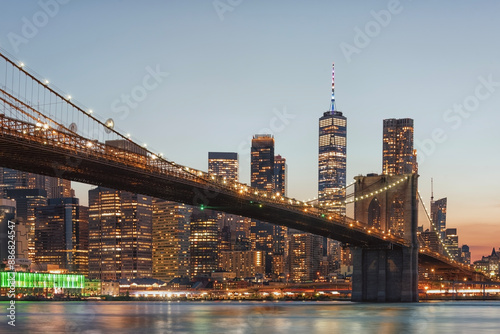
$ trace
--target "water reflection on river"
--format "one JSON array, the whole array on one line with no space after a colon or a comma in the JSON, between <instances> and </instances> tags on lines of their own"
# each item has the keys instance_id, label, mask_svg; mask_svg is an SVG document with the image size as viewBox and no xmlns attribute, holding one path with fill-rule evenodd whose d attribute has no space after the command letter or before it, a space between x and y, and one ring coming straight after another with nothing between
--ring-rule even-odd
<instances>
[{"instance_id":1,"label":"water reflection on river","mask_svg":"<svg viewBox=\"0 0 500 334\"><path fill-rule=\"evenodd\" d=\"M500 333L500 302L433 302L410 304L359 304L347 302L243 302L234 301L230 302L16 302L16 323L15 332L30 333L181 333L340 333ZM0 332L12 332L12 327L7 325L7 318L0 325ZM4 310L7 304L2 302L0 306Z\"/></svg>"}]
</instances>

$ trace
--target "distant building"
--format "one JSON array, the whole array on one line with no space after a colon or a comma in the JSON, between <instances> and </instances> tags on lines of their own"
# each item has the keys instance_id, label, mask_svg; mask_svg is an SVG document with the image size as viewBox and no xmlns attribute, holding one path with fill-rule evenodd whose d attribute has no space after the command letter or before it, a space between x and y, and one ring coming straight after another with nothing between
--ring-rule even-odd
<instances>
[{"instance_id":1,"label":"distant building","mask_svg":"<svg viewBox=\"0 0 500 334\"><path fill-rule=\"evenodd\" d=\"M13 274L16 285L16 294L24 294L32 296L53 296L54 294L73 295L80 295L84 292L85 282L85 275L69 274L38 273L24 272L16 272ZM10 284L9 280L12 273L4 272L0 272L0 295L5 296L9 295Z\"/></svg>"},{"instance_id":2,"label":"distant building","mask_svg":"<svg viewBox=\"0 0 500 334\"><path fill-rule=\"evenodd\" d=\"M281 191L286 191L286 160L280 156L275 156L274 151L274 138L270 135L262 134L253 136L251 151L251 186L260 190L275 194L278 192L282 195ZM259 221L252 221L251 232L251 238L254 250L264 251L265 271L266 274L278 274L283 270L285 246L285 240L287 229L283 227ZM279 157L277 163L275 157Z\"/></svg>"},{"instance_id":3,"label":"distant building","mask_svg":"<svg viewBox=\"0 0 500 334\"><path fill-rule=\"evenodd\" d=\"M74 190L71 189L71 181L58 178L41 175L0 167L0 197L8 197L7 190L12 189L18 190L25 189L43 189L47 192L46 196L49 198L58 198L75 197Z\"/></svg>"},{"instance_id":4,"label":"distant building","mask_svg":"<svg viewBox=\"0 0 500 334\"><path fill-rule=\"evenodd\" d=\"M280 155L276 155L274 158L274 191L281 194L283 196L287 196L287 188L286 190L287 182L286 183L287 176L286 159Z\"/></svg>"},{"instance_id":5,"label":"distant building","mask_svg":"<svg viewBox=\"0 0 500 334\"><path fill-rule=\"evenodd\" d=\"M153 274L153 278L168 281L178 277L188 277L190 261L189 257L190 243L189 239L190 231L190 221L192 209L184 204L158 199L154 199L152 219L153 224L152 231L152 240L153 248L152 252Z\"/></svg>"},{"instance_id":6,"label":"distant building","mask_svg":"<svg viewBox=\"0 0 500 334\"><path fill-rule=\"evenodd\" d=\"M239 166L238 159L238 153L228 152L208 152L208 173L212 175L216 175L233 181L238 181L238 170Z\"/></svg>"},{"instance_id":7,"label":"distant building","mask_svg":"<svg viewBox=\"0 0 500 334\"><path fill-rule=\"evenodd\" d=\"M470 250L468 245L463 245L461 248L461 262L465 264L470 264L471 262L471 255Z\"/></svg>"},{"instance_id":8,"label":"distant building","mask_svg":"<svg viewBox=\"0 0 500 334\"><path fill-rule=\"evenodd\" d=\"M457 229L455 228L447 228L445 234L446 234L444 242L446 247L448 251L455 260L460 261L461 256L460 255L460 250L458 246L458 238Z\"/></svg>"},{"instance_id":9,"label":"distant building","mask_svg":"<svg viewBox=\"0 0 500 334\"><path fill-rule=\"evenodd\" d=\"M252 140L251 155L251 186L258 189L270 192L274 192L274 138L270 135L255 135Z\"/></svg>"},{"instance_id":10,"label":"distant building","mask_svg":"<svg viewBox=\"0 0 500 334\"><path fill-rule=\"evenodd\" d=\"M498 252L493 248L491 255L487 256L483 256L482 259L474 262L474 267L479 270L485 273L491 277L500 277L500 253L499 255L500 249Z\"/></svg>"},{"instance_id":11,"label":"distant building","mask_svg":"<svg viewBox=\"0 0 500 334\"><path fill-rule=\"evenodd\" d=\"M49 199L47 206L37 207L35 215L35 252L34 263L55 264L71 273L76 273L88 276L88 207L80 206L78 198L61 198L57 199Z\"/></svg>"},{"instance_id":12,"label":"distant building","mask_svg":"<svg viewBox=\"0 0 500 334\"><path fill-rule=\"evenodd\" d=\"M41 188L45 189L45 177L31 173L16 170L2 167L0 167L0 197L6 198L7 196L6 191L10 189L28 189Z\"/></svg>"},{"instance_id":13,"label":"distant building","mask_svg":"<svg viewBox=\"0 0 500 334\"><path fill-rule=\"evenodd\" d=\"M319 146L318 161L318 205L331 212L341 214L345 214L345 200L347 149L347 119L341 112L336 109L334 86L334 66L332 66L332 89L330 109L322 114L324 115L319 118ZM339 264L335 261L341 261L343 250L340 242L325 238L322 238L322 243L314 247L322 247L322 255L330 259L329 266L334 267Z\"/></svg>"},{"instance_id":14,"label":"distant building","mask_svg":"<svg viewBox=\"0 0 500 334\"><path fill-rule=\"evenodd\" d=\"M152 274L152 201L151 197L113 189L99 187L89 190L89 275L90 279L110 280L144 278L150 278Z\"/></svg>"},{"instance_id":15,"label":"distant building","mask_svg":"<svg viewBox=\"0 0 500 334\"><path fill-rule=\"evenodd\" d=\"M2 263L8 260L9 253L8 249L9 233L8 234L9 228L9 221L15 222L15 216L16 204L14 200L6 199L0 199L0 259Z\"/></svg>"},{"instance_id":16,"label":"distant building","mask_svg":"<svg viewBox=\"0 0 500 334\"><path fill-rule=\"evenodd\" d=\"M241 278L249 277L253 277L257 274L264 274L264 263L263 259L264 255L262 251L227 251L220 254L221 260L221 269L227 271L235 273L236 277Z\"/></svg>"},{"instance_id":17,"label":"distant building","mask_svg":"<svg viewBox=\"0 0 500 334\"><path fill-rule=\"evenodd\" d=\"M416 173L418 169L417 167L416 154L413 143L414 137L414 123L413 119L407 118L402 119L385 119L383 122L383 175L398 175L403 174Z\"/></svg>"},{"instance_id":18,"label":"distant building","mask_svg":"<svg viewBox=\"0 0 500 334\"><path fill-rule=\"evenodd\" d=\"M48 205L47 204L47 191L43 189L8 189L6 192L7 197L16 200L16 215L20 226L25 226L28 240L28 253L27 258L34 262L35 250L35 216L36 208Z\"/></svg>"},{"instance_id":19,"label":"distant building","mask_svg":"<svg viewBox=\"0 0 500 334\"><path fill-rule=\"evenodd\" d=\"M218 258L219 254L218 249L218 231L217 216L215 212L208 210L193 209L190 226L190 235L189 239L190 243L190 272L191 278L202 277L210 277L212 272L218 269Z\"/></svg>"},{"instance_id":20,"label":"distant building","mask_svg":"<svg viewBox=\"0 0 500 334\"><path fill-rule=\"evenodd\" d=\"M290 245L289 246L290 250L288 263L289 267L288 274L289 275L288 279L294 282L299 282L312 281L318 278L320 270L321 261L323 257L321 248L316 246L322 242L322 237L294 230L290 230L289 241Z\"/></svg>"},{"instance_id":21,"label":"distant building","mask_svg":"<svg viewBox=\"0 0 500 334\"><path fill-rule=\"evenodd\" d=\"M437 233L435 231L431 231L427 229L426 231L421 233L421 236L425 243L425 246L429 248L431 251L436 252L440 254L444 254L443 244L442 243L439 238Z\"/></svg>"},{"instance_id":22,"label":"distant building","mask_svg":"<svg viewBox=\"0 0 500 334\"><path fill-rule=\"evenodd\" d=\"M319 120L319 158L318 165L319 169L318 192L318 203L330 211L340 213L345 213L345 205L343 202L345 199L346 173L346 159L347 119L340 111L327 111Z\"/></svg>"},{"instance_id":23,"label":"distant building","mask_svg":"<svg viewBox=\"0 0 500 334\"><path fill-rule=\"evenodd\" d=\"M440 234L441 238L444 240L446 236L446 220L447 202L447 198L443 198L438 200L431 202L431 215L432 221L436 229L436 232Z\"/></svg>"}]
</instances>

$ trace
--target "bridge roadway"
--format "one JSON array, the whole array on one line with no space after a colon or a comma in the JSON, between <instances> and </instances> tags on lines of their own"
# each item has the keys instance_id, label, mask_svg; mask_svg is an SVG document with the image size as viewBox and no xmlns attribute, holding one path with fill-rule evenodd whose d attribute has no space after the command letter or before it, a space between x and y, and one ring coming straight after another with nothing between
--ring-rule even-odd
<instances>
[{"instance_id":1,"label":"bridge roadway","mask_svg":"<svg viewBox=\"0 0 500 334\"><path fill-rule=\"evenodd\" d=\"M352 246L356 246L387 249L407 246L408 242L401 238L367 226L344 216L333 214L324 214L316 208L297 200L260 192L255 196L256 190L242 183L219 180L208 174L169 162L153 155L136 153L95 141L91 141L65 128L55 130L47 123L19 121L0 114L0 166L44 175L60 177L74 181L129 191L186 204L225 212L273 223L341 241ZM467 272L473 271L470 267L462 265L422 248L419 255L422 264L431 265L438 265ZM19 108L20 101L11 102L1 98L3 103L11 104L10 107Z\"/></svg>"},{"instance_id":2,"label":"bridge roadway","mask_svg":"<svg viewBox=\"0 0 500 334\"><path fill-rule=\"evenodd\" d=\"M40 123L36 124L20 121L0 115L0 152L1 166L45 175L61 177L74 181L129 191L164 199L221 211L277 224L331 238L355 246L379 246L385 248L405 245L405 240L396 236L386 235L377 230L369 228L346 217L332 214L322 217L317 208L306 204L297 204L296 200L270 194L255 195L255 190L243 184L226 181L217 181L207 174L176 165L151 155L138 154L84 138L67 130L57 130Z\"/></svg>"}]
</instances>

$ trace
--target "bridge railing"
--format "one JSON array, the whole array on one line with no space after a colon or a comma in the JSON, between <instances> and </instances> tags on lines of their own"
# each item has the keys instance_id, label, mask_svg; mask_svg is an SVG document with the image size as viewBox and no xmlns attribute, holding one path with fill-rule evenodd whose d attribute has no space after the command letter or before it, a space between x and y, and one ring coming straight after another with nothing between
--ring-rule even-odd
<instances>
[{"instance_id":1,"label":"bridge railing","mask_svg":"<svg viewBox=\"0 0 500 334\"><path fill-rule=\"evenodd\" d=\"M115 130L113 120L100 121L90 109L80 106L68 95L59 90L47 81L41 78L19 61L15 61L0 52L0 110L2 126L2 133L24 140L51 146L55 149L64 150L76 156L101 158L109 162L167 176L172 176L186 181L208 186L215 191L222 192L264 205L271 205L290 211L344 225L352 229L375 235L382 240L404 243L404 240L386 231L370 227L360 222L332 212L326 207L311 204L278 194L269 193L238 182L216 177L205 172L189 168L164 159L161 154L157 154L131 140L129 136Z\"/></svg>"},{"instance_id":2,"label":"bridge railing","mask_svg":"<svg viewBox=\"0 0 500 334\"><path fill-rule=\"evenodd\" d=\"M0 116L1 133L25 140L32 141L49 145L57 149L68 151L75 155L105 159L105 160L154 173L182 178L194 182L208 184L218 191L241 197L249 202L253 202L257 205L269 205L317 218L321 218L336 224L342 224L352 229L376 236L383 240L404 244L404 240L394 235L367 225L345 216L330 212L326 209L291 198L258 190L242 183L216 177L207 173L165 161L160 157L149 154L144 155L132 152L82 137L64 129L54 129L47 123L38 122L34 124Z\"/></svg>"}]
</instances>

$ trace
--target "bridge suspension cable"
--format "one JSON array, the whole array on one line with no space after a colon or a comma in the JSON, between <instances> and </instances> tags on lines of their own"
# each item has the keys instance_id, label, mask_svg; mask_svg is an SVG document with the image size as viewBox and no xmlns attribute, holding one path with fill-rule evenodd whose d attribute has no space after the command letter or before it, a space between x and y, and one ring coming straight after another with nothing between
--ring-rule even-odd
<instances>
[{"instance_id":1,"label":"bridge suspension cable","mask_svg":"<svg viewBox=\"0 0 500 334\"><path fill-rule=\"evenodd\" d=\"M325 207L317 206L292 198L259 190L242 183L228 180L166 160L163 156L152 151L144 145L139 144L117 130L112 119L101 121L93 111L80 105L70 96L57 89L48 80L42 79L22 63L12 60L0 51L0 118L2 125L2 132L8 136L53 146L54 148L63 149L72 154L90 156L114 163L122 163L135 168L167 174L175 173L175 177L182 178L212 187L216 191L240 196L251 203L255 202L267 205L285 207L290 210L299 211L315 217L345 225L349 228L373 235L380 239L402 244L407 244L404 239L392 234L341 215L330 212ZM386 191L404 180L399 180L394 183L353 199L346 198L343 204L355 202ZM351 187L354 182L345 187Z\"/></svg>"},{"instance_id":2,"label":"bridge suspension cable","mask_svg":"<svg viewBox=\"0 0 500 334\"><path fill-rule=\"evenodd\" d=\"M424 210L427 219L430 225L430 231L436 234L437 237L440 243L440 245L445 252L447 256L451 259L456 261L458 259L455 259L454 255L450 252L447 246L441 236L440 233L437 233L437 228L429 214L429 213L421 196L420 192L418 192L418 195L419 201Z\"/></svg>"}]
</instances>

